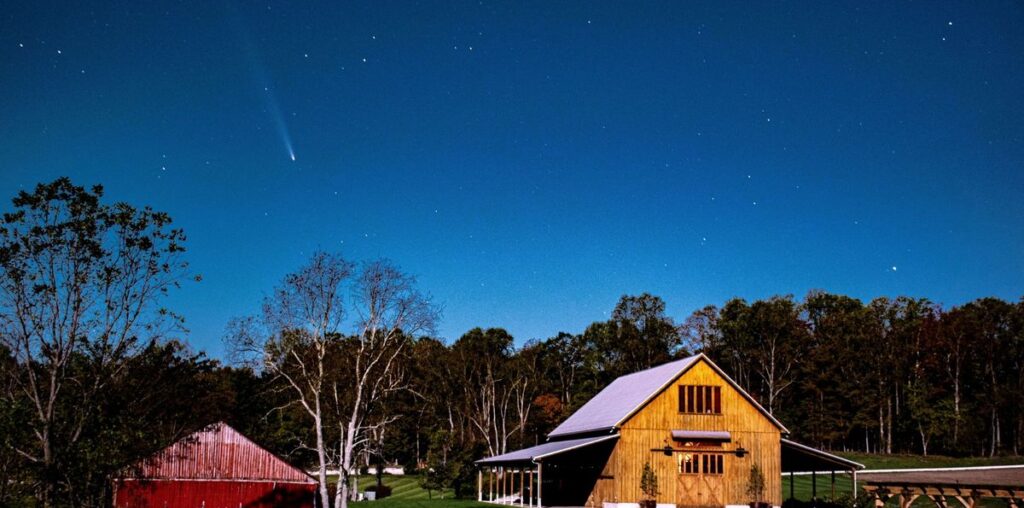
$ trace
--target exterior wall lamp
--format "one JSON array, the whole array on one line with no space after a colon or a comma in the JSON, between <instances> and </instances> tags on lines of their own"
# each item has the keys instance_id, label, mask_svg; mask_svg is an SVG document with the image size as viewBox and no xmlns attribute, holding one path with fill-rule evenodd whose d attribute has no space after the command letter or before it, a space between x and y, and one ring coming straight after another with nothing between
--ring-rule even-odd
<instances>
[{"instance_id":1,"label":"exterior wall lamp","mask_svg":"<svg viewBox=\"0 0 1024 508\"><path fill-rule=\"evenodd\" d=\"M671 457L676 452L681 452L686 450L675 449L669 444L667 442L663 448L652 448L651 452L661 452L666 456ZM741 446L734 450L720 450L722 451L715 450L715 453L732 454L739 458L745 457L750 452Z\"/></svg>"}]
</instances>

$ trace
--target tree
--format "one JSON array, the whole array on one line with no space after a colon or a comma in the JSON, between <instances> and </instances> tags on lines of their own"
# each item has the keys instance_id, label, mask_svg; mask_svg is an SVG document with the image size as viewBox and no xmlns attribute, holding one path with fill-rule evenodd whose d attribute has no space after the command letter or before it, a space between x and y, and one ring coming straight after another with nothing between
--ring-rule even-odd
<instances>
[{"instance_id":1,"label":"tree","mask_svg":"<svg viewBox=\"0 0 1024 508\"><path fill-rule=\"evenodd\" d=\"M353 287L353 306L358 329L352 340L349 353L332 367L351 374L346 384L336 384L333 388L335 402L340 414L339 468L335 507L346 508L349 497L349 480L357 448L366 442L366 431L373 428L384 427L393 422L397 415L387 414L374 416L394 394L407 388L402 357L412 336L433 331L440 314L439 308L433 305L429 297L417 290L415 278L402 272L389 261L379 260L363 264Z\"/></svg>"},{"instance_id":2,"label":"tree","mask_svg":"<svg viewBox=\"0 0 1024 508\"><path fill-rule=\"evenodd\" d=\"M118 375L140 342L160 338L180 327L181 318L159 305L165 295L187 277L187 265L182 258L185 236L181 230L171 228L171 217L146 207L139 209L125 203L104 204L101 185L87 190L64 178L38 185L33 192L21 191L13 201L15 212L5 213L0 221L0 344L10 353L15 366L8 370L8 388L3 395L9 404L15 399L25 400L32 412L24 423L31 432L32 440L17 445L16 452L38 471L40 500L45 507L73 495L79 481L67 472L66 454L77 446L100 401L96 397ZM75 403L65 404L65 399L73 394Z\"/></svg>"},{"instance_id":3,"label":"tree","mask_svg":"<svg viewBox=\"0 0 1024 508\"><path fill-rule=\"evenodd\" d=\"M763 501L766 486L764 475L759 465L756 462L752 464L748 478L748 484L746 492L751 501L752 504L756 503L759 504Z\"/></svg>"},{"instance_id":4,"label":"tree","mask_svg":"<svg viewBox=\"0 0 1024 508\"><path fill-rule=\"evenodd\" d=\"M713 357L722 345L722 337L718 325L718 308L713 305L709 305L693 312L685 321L682 327L682 334L685 346L691 353L703 353Z\"/></svg>"},{"instance_id":5,"label":"tree","mask_svg":"<svg viewBox=\"0 0 1024 508\"><path fill-rule=\"evenodd\" d=\"M298 404L310 417L315 438L313 449L317 456L317 470L321 506L329 506L327 471L330 464L326 431L326 407L334 365L329 361L340 356L341 328L345 317L344 296L345 284L351 276L354 265L338 255L318 252L299 270L286 276L281 284L264 300L261 316L235 319L229 326L230 347L238 360L249 362L279 379L290 389L292 397L289 403Z\"/></svg>"},{"instance_id":6,"label":"tree","mask_svg":"<svg viewBox=\"0 0 1024 508\"><path fill-rule=\"evenodd\" d=\"M808 343L801 351L802 361L797 374L800 383L793 388L800 391L789 398L791 402L785 413L793 423L796 430L811 442L824 447L831 447L837 444L848 445L854 432L860 431L859 437L863 437L864 452L869 452L872 435L876 428L871 400L866 395L862 347L870 326L870 319L862 302L854 298L812 290L805 298L802 307L802 319L806 321L809 333Z\"/></svg>"},{"instance_id":7,"label":"tree","mask_svg":"<svg viewBox=\"0 0 1024 508\"><path fill-rule=\"evenodd\" d=\"M518 419L514 417L514 375L509 367L514 351L513 338L505 330L495 328L484 330L477 328L466 333L453 344L452 349L458 369L458 379L463 387L460 407L463 415L486 444L489 455L500 455L507 450L509 438L518 431Z\"/></svg>"},{"instance_id":8,"label":"tree","mask_svg":"<svg viewBox=\"0 0 1024 508\"><path fill-rule=\"evenodd\" d=\"M641 476L641 481L640 488L646 500L654 500L659 494L658 479L649 461L644 464Z\"/></svg>"},{"instance_id":9,"label":"tree","mask_svg":"<svg viewBox=\"0 0 1024 508\"><path fill-rule=\"evenodd\" d=\"M665 314L665 302L659 297L646 293L637 296L623 295L614 309L610 321L591 324L584 334L584 339L593 344L601 363L599 368L608 382L618 376L645 369L671 360L681 353L682 338L680 331L671 318Z\"/></svg>"}]
</instances>

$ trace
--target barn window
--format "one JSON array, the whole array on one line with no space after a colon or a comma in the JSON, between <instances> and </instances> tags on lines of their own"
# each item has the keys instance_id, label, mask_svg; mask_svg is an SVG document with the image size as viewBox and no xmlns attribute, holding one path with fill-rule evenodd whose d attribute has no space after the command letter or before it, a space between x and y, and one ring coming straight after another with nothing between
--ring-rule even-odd
<instances>
[{"instance_id":1,"label":"barn window","mask_svg":"<svg viewBox=\"0 0 1024 508\"><path fill-rule=\"evenodd\" d=\"M704 474L719 475L723 474L723 454L705 454L704 459L703 470Z\"/></svg>"},{"instance_id":2,"label":"barn window","mask_svg":"<svg viewBox=\"0 0 1024 508\"><path fill-rule=\"evenodd\" d=\"M694 454L687 453L679 455L679 474L696 474L701 473L707 475L721 475L724 471L724 454L704 453Z\"/></svg>"},{"instance_id":3,"label":"barn window","mask_svg":"<svg viewBox=\"0 0 1024 508\"><path fill-rule=\"evenodd\" d=\"M678 455L679 459L679 472L683 474L696 474L698 471L698 464L697 459L700 455L696 455L687 453Z\"/></svg>"},{"instance_id":4,"label":"barn window","mask_svg":"<svg viewBox=\"0 0 1024 508\"><path fill-rule=\"evenodd\" d=\"M696 385L679 385L679 412L684 413L709 414L721 414L721 386Z\"/></svg>"}]
</instances>

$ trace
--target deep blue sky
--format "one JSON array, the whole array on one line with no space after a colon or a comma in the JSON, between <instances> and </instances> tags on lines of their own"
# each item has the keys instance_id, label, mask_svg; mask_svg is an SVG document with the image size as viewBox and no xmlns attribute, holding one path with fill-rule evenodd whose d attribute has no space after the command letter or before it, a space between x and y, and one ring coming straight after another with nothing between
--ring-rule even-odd
<instances>
[{"instance_id":1,"label":"deep blue sky","mask_svg":"<svg viewBox=\"0 0 1024 508\"><path fill-rule=\"evenodd\" d=\"M950 305L989 295L1017 300L1024 292L1024 5L1019 2L593 2L203 2L7 2L0 12L0 188L4 204L19 189L66 174L80 184L103 183L110 198L167 210L189 234L190 261L205 280L179 291L172 304L189 320L191 343L219 357L224 326L231 316L254 312L261 297L316 249L340 250L353 259L387 256L414 275L445 309L439 334L453 340L472 326L502 326L521 340L580 330L608 314L621 294L648 291L664 297L678 321L696 308L735 296L751 299L818 288L865 298L909 293Z\"/></svg>"}]
</instances>

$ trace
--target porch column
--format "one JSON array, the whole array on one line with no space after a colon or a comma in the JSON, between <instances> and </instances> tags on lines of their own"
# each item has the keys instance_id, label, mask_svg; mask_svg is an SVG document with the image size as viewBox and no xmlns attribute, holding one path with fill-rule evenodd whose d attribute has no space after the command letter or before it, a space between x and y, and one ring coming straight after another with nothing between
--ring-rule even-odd
<instances>
[{"instance_id":1,"label":"porch column","mask_svg":"<svg viewBox=\"0 0 1024 508\"><path fill-rule=\"evenodd\" d=\"M538 463L537 468L538 485L537 490L537 503L538 507L543 507L542 498L542 463Z\"/></svg>"},{"instance_id":2,"label":"porch column","mask_svg":"<svg viewBox=\"0 0 1024 508\"><path fill-rule=\"evenodd\" d=\"M519 503L521 507L525 505L524 493L525 495L524 486L524 469L520 468L519 473Z\"/></svg>"},{"instance_id":3,"label":"porch column","mask_svg":"<svg viewBox=\"0 0 1024 508\"><path fill-rule=\"evenodd\" d=\"M494 480L495 474L494 468L492 465L489 469L488 480L489 480L488 484L489 492L489 501L492 502L494 501L495 493L495 484Z\"/></svg>"},{"instance_id":4,"label":"porch column","mask_svg":"<svg viewBox=\"0 0 1024 508\"><path fill-rule=\"evenodd\" d=\"M789 476L790 498L791 499L795 498L794 497L794 473L795 472L791 471Z\"/></svg>"},{"instance_id":5,"label":"porch column","mask_svg":"<svg viewBox=\"0 0 1024 508\"><path fill-rule=\"evenodd\" d=\"M483 502L483 473L482 469L478 469L477 488L478 486L478 502Z\"/></svg>"},{"instance_id":6,"label":"porch column","mask_svg":"<svg viewBox=\"0 0 1024 508\"><path fill-rule=\"evenodd\" d=\"M534 475L534 470L530 469L528 474L529 480L528 479L529 484L528 507L532 508L534 503L534 483L533 479Z\"/></svg>"},{"instance_id":7,"label":"porch column","mask_svg":"<svg viewBox=\"0 0 1024 508\"><path fill-rule=\"evenodd\" d=\"M835 470L831 471L831 500L835 500Z\"/></svg>"},{"instance_id":8,"label":"porch column","mask_svg":"<svg viewBox=\"0 0 1024 508\"><path fill-rule=\"evenodd\" d=\"M858 494L857 479L857 469L851 469L852 483L852 499L856 499Z\"/></svg>"},{"instance_id":9,"label":"porch column","mask_svg":"<svg viewBox=\"0 0 1024 508\"><path fill-rule=\"evenodd\" d=\"M812 502L817 500L816 481L816 471L812 471Z\"/></svg>"}]
</instances>

